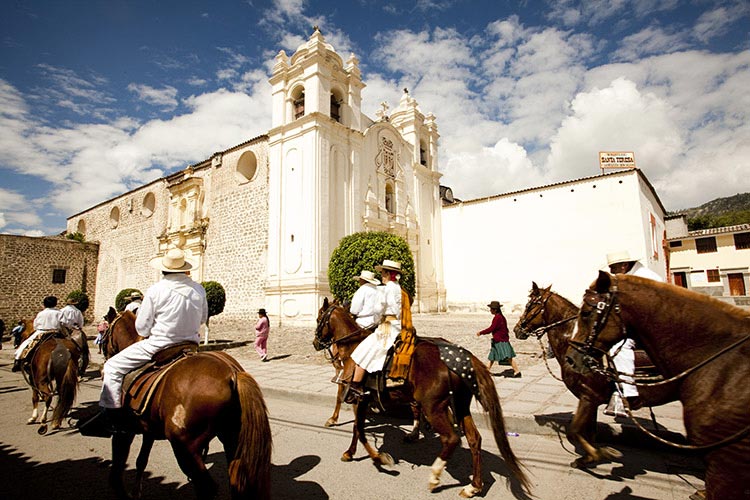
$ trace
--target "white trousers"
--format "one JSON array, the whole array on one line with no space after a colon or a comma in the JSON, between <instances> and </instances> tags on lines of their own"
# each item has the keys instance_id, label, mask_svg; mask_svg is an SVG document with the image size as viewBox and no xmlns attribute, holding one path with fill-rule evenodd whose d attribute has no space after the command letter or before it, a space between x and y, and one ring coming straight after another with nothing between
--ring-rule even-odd
<instances>
[{"instance_id":1,"label":"white trousers","mask_svg":"<svg viewBox=\"0 0 750 500\"><path fill-rule=\"evenodd\" d=\"M634 374L635 370L635 356L634 352L635 344L632 339L624 339L612 347L609 352L612 356L619 348L619 353L613 357L613 361L618 372L626 374ZM638 396L638 391L635 385L631 384L634 380L632 376L620 374L620 378L624 381L620 385L622 389L622 395L626 397L633 397Z\"/></svg>"},{"instance_id":2,"label":"white trousers","mask_svg":"<svg viewBox=\"0 0 750 500\"><path fill-rule=\"evenodd\" d=\"M20 359L22 354L28 345L32 343L43 331L40 330L33 333L25 340L19 345L15 352L14 357L16 360Z\"/></svg>"},{"instance_id":3,"label":"white trousers","mask_svg":"<svg viewBox=\"0 0 750 500\"><path fill-rule=\"evenodd\" d=\"M108 360L103 366L103 382L99 405L105 408L120 408L122 404L122 382L125 375L132 370L144 365L151 360L154 354L164 348L184 340L184 339L174 340L162 337L148 337L129 346Z\"/></svg>"}]
</instances>

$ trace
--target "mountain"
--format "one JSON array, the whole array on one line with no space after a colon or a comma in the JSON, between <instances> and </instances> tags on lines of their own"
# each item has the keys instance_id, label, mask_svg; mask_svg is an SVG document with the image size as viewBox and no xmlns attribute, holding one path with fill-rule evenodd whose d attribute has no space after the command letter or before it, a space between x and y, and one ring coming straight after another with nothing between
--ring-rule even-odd
<instances>
[{"instance_id":1,"label":"mountain","mask_svg":"<svg viewBox=\"0 0 750 500\"><path fill-rule=\"evenodd\" d=\"M750 193L741 193L730 197L715 199L697 207L687 209L674 212L674 214L681 214L687 216L689 230L707 229L709 228L729 226L746 223L750 223Z\"/></svg>"}]
</instances>

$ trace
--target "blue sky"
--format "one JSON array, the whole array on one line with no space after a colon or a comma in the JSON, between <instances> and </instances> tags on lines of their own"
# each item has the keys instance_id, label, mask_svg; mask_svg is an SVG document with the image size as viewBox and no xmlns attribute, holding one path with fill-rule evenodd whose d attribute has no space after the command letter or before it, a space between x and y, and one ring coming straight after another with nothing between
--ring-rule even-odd
<instances>
[{"instance_id":1,"label":"blue sky","mask_svg":"<svg viewBox=\"0 0 750 500\"><path fill-rule=\"evenodd\" d=\"M0 232L33 235L56 234L64 229L66 217L258 135L270 129L270 89L267 79L274 55L283 48L290 56L317 26L345 60L352 51L359 59L364 81L363 109L371 118L382 100L395 107L405 86L424 111L436 114L440 139L439 168L457 198L470 199L599 173L598 151L634 151L637 165L644 171L669 211L695 206L715 198L750 190L750 2L740 1L612 0L534 2L446 0L343 2L292 0L266 1L17 1L5 4L0 21Z\"/></svg>"}]
</instances>

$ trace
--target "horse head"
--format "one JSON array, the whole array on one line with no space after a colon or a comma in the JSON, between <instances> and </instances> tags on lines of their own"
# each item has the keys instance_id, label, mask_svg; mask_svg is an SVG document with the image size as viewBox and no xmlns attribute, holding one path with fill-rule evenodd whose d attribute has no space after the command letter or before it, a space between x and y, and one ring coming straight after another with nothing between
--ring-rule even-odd
<instances>
[{"instance_id":1,"label":"horse head","mask_svg":"<svg viewBox=\"0 0 750 500\"><path fill-rule=\"evenodd\" d=\"M602 359L606 356L609 348L625 337L625 331L620 314L620 307L618 301L617 277L600 270L598 277L586 291L583 300L574 329L566 357L566 362L575 372L586 373L601 366Z\"/></svg>"},{"instance_id":2,"label":"horse head","mask_svg":"<svg viewBox=\"0 0 750 500\"><path fill-rule=\"evenodd\" d=\"M522 340L527 339L533 330L545 325L545 309L546 303L552 293L550 286L541 290L536 283L532 281L532 288L529 295L529 299L522 315L518 322L514 328L514 332L517 339Z\"/></svg>"},{"instance_id":3,"label":"horse head","mask_svg":"<svg viewBox=\"0 0 750 500\"><path fill-rule=\"evenodd\" d=\"M315 337L313 341L313 346L317 352L330 347L333 342L332 335L332 330L330 327L330 317L333 312L334 308L337 303L335 300L333 302L329 302L329 298L325 297L322 305L318 312Z\"/></svg>"}]
</instances>

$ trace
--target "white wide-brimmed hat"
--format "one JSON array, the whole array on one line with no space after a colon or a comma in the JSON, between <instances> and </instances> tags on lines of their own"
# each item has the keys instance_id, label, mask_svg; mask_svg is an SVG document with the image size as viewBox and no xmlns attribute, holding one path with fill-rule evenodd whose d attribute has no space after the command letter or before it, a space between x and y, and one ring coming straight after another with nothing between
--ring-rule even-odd
<instances>
[{"instance_id":1,"label":"white wide-brimmed hat","mask_svg":"<svg viewBox=\"0 0 750 500\"><path fill-rule=\"evenodd\" d=\"M143 298L142 293L138 291L133 291L135 292L131 292L130 297L132 300L141 299Z\"/></svg>"},{"instance_id":2,"label":"white wide-brimmed hat","mask_svg":"<svg viewBox=\"0 0 750 500\"><path fill-rule=\"evenodd\" d=\"M620 251L607 254L607 259L608 265L611 265L619 263L629 262L633 262L637 261L637 259L630 257L628 250Z\"/></svg>"},{"instance_id":3,"label":"white wide-brimmed hat","mask_svg":"<svg viewBox=\"0 0 750 500\"><path fill-rule=\"evenodd\" d=\"M400 273L401 271L401 263L396 261L385 259L381 265L376 265L375 268L376 271L380 272L383 270L387 270L394 271Z\"/></svg>"},{"instance_id":4,"label":"white wide-brimmed hat","mask_svg":"<svg viewBox=\"0 0 750 500\"><path fill-rule=\"evenodd\" d=\"M156 257L150 260L149 265L154 268L166 272L183 272L192 269L192 265L190 262L186 261L184 252L181 249L175 248L167 251L165 255Z\"/></svg>"},{"instance_id":5,"label":"white wide-brimmed hat","mask_svg":"<svg viewBox=\"0 0 750 500\"><path fill-rule=\"evenodd\" d=\"M373 272L368 270L362 270L359 276L353 277L353 280L363 280L370 283L374 285L380 285L381 283L375 276Z\"/></svg>"}]
</instances>

